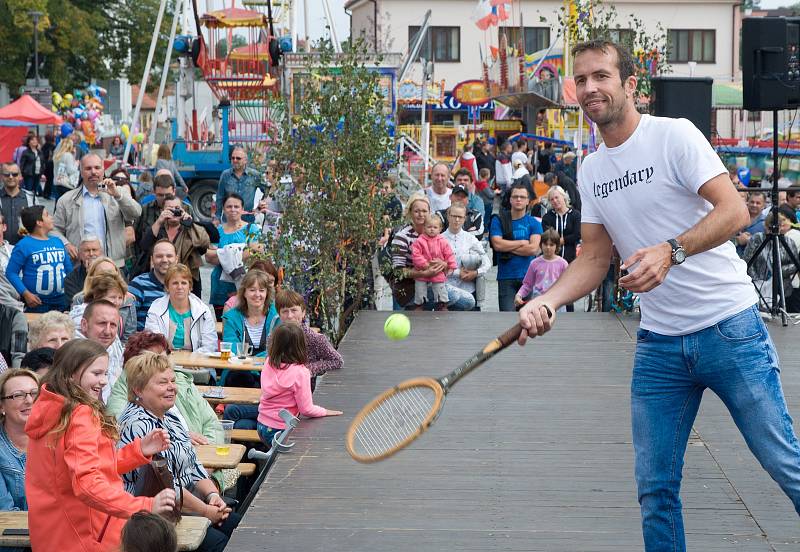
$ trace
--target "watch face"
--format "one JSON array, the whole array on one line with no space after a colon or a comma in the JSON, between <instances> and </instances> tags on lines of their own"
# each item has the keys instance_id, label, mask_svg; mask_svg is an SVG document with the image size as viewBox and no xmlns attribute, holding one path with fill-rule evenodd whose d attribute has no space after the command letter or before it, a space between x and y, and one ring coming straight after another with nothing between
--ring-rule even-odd
<instances>
[{"instance_id":1,"label":"watch face","mask_svg":"<svg viewBox=\"0 0 800 552\"><path fill-rule=\"evenodd\" d=\"M674 252L674 259L676 264L680 264L684 262L686 258L686 254L684 250L680 249Z\"/></svg>"}]
</instances>

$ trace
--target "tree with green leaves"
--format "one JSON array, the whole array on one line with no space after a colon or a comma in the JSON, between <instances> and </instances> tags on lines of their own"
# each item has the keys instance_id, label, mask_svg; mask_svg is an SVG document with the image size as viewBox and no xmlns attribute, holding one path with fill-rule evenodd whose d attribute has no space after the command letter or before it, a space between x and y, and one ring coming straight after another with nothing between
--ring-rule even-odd
<instances>
[{"instance_id":1,"label":"tree with green leaves","mask_svg":"<svg viewBox=\"0 0 800 552\"><path fill-rule=\"evenodd\" d=\"M55 90L69 90L86 86L91 80L123 76L134 82L141 78L160 1L156 0L0 0L0 20L5 21L0 27L0 49L3 53L3 62L0 66L0 80L15 90L25 83L25 78L33 75L33 21L28 12L35 10L44 14L39 21L40 76L48 79ZM166 16L162 24L151 82L158 83L169 30L170 18ZM170 2L166 14L173 14L174 2Z\"/></svg>"},{"instance_id":2,"label":"tree with green leaves","mask_svg":"<svg viewBox=\"0 0 800 552\"><path fill-rule=\"evenodd\" d=\"M304 76L294 75L295 82L303 81L303 87L297 87L292 117L286 117L271 156L292 179L275 194L284 209L275 233L265 234L266 255L285 270L286 282L307 298L310 313L321 325L322 330L336 345L341 340L355 311L369 301L371 286L371 262L382 227L384 199L378 191L386 170L385 164L393 157L393 143L386 124L385 100L380 91L378 74L370 69L372 62L362 41L357 41L342 54L334 55L329 42L323 42L308 59Z\"/></svg>"}]
</instances>

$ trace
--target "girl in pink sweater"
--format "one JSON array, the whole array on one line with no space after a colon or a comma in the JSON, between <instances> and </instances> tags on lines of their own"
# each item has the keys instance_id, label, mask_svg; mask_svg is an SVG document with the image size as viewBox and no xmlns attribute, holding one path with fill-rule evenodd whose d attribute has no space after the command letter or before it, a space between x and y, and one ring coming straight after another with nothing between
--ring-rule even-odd
<instances>
[{"instance_id":1,"label":"girl in pink sweater","mask_svg":"<svg viewBox=\"0 0 800 552\"><path fill-rule=\"evenodd\" d=\"M422 276L415 279L415 296L414 303L417 309L421 309L427 297L428 283L432 289L437 310L446 310L449 297L445 284L447 277L457 266L454 253L448 241L441 235L442 225L441 219L436 214L428 216L424 226L424 232L411 244L411 257L415 271L427 271L432 263L438 263L444 267L431 276Z\"/></svg>"},{"instance_id":2,"label":"girl in pink sweater","mask_svg":"<svg viewBox=\"0 0 800 552\"><path fill-rule=\"evenodd\" d=\"M317 417L342 415L342 411L328 410L313 403L311 388L311 375L305 365L307 361L305 336L301 327L296 324L284 324L276 327L272 332L267 361L261 373L261 397L259 407L257 430L260 438L265 445L270 446L274 435L286 428L285 424L278 414L284 408L296 416Z\"/></svg>"}]
</instances>

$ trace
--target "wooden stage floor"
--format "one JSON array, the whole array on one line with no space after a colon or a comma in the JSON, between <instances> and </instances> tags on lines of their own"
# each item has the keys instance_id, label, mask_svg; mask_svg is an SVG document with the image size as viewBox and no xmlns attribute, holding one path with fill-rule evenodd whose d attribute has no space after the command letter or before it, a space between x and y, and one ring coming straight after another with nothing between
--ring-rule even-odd
<instances>
[{"instance_id":1,"label":"wooden stage floor","mask_svg":"<svg viewBox=\"0 0 800 552\"><path fill-rule=\"evenodd\" d=\"M412 335L404 342L389 342L382 333L386 312L362 312L340 346L346 368L326 376L314 395L316 403L346 412L344 417L304 420L294 434L295 450L279 457L227 548L235 552L296 551L634 551L643 549L634 480L629 407L629 385L637 319L601 313L562 314L554 331L524 348L513 346L457 385L448 397L444 412L432 429L411 447L385 462L363 466L348 458L342 439L355 413L377 393L398 382L417 375L444 375L516 320L510 313L412 313ZM800 551L800 521L788 499L754 460L719 399L707 391L687 453L682 496L689 551ZM800 417L800 327L768 326L781 356L784 387L792 414Z\"/></svg>"}]
</instances>

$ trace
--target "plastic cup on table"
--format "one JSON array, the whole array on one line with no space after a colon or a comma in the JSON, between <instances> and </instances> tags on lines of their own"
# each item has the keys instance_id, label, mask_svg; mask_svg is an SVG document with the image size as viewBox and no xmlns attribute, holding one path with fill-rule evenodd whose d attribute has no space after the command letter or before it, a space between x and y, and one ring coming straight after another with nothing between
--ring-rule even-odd
<instances>
[{"instance_id":1,"label":"plastic cup on table","mask_svg":"<svg viewBox=\"0 0 800 552\"><path fill-rule=\"evenodd\" d=\"M240 343L236 343L236 354L238 359L244 360L252 354L253 348L252 344L245 342Z\"/></svg>"},{"instance_id":2,"label":"plastic cup on table","mask_svg":"<svg viewBox=\"0 0 800 552\"><path fill-rule=\"evenodd\" d=\"M232 342L220 342L220 359L223 361L228 361L231 356L232 346Z\"/></svg>"},{"instance_id":3,"label":"plastic cup on table","mask_svg":"<svg viewBox=\"0 0 800 552\"><path fill-rule=\"evenodd\" d=\"M230 451L230 446L234 421L226 420L221 420L220 422L224 436L223 443L216 445L216 454L222 456L228 455Z\"/></svg>"}]
</instances>

